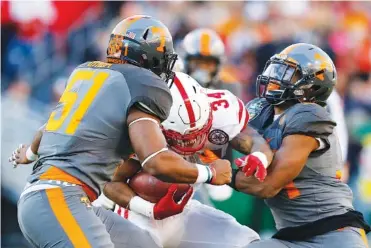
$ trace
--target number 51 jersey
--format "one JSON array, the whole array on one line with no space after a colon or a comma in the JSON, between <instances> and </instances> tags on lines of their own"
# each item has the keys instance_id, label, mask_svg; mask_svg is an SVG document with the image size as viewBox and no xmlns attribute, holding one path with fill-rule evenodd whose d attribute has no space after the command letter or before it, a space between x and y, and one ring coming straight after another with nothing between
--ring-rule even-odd
<instances>
[{"instance_id":1,"label":"number 51 jersey","mask_svg":"<svg viewBox=\"0 0 371 248\"><path fill-rule=\"evenodd\" d=\"M110 180L116 167L122 158L132 153L131 143L129 138L126 120L129 109L135 105L142 110L158 117L161 121L167 118L172 104L172 98L166 83L159 77L148 70L128 64L110 64L97 61L85 63L79 66L72 72L65 90L58 104L50 116L45 129L38 152L40 156L29 179L30 183L37 180L52 166L56 167L69 174L91 187L98 194L104 183Z\"/></svg>"}]
</instances>

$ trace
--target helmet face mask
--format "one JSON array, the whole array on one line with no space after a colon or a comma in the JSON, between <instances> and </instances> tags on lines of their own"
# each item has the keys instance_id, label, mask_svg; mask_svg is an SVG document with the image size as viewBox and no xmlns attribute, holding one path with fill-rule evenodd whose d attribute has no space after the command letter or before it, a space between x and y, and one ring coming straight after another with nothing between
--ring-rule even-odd
<instances>
[{"instance_id":1,"label":"helmet face mask","mask_svg":"<svg viewBox=\"0 0 371 248\"><path fill-rule=\"evenodd\" d=\"M160 77L164 79L166 81L173 80L175 75L174 71L173 70L175 64L177 60L178 55L174 53L164 54L164 62L161 67L159 71L161 71Z\"/></svg>"},{"instance_id":2,"label":"helmet face mask","mask_svg":"<svg viewBox=\"0 0 371 248\"><path fill-rule=\"evenodd\" d=\"M336 82L336 71L331 60L326 53L319 48L313 45L302 43L298 43L290 46L280 53L275 55L267 62L262 74L258 76L256 83L257 96L265 99L273 105L279 105L286 102L311 102L323 105L330 94Z\"/></svg>"},{"instance_id":3,"label":"helmet face mask","mask_svg":"<svg viewBox=\"0 0 371 248\"><path fill-rule=\"evenodd\" d=\"M195 80L185 73L176 72L174 82L171 86L170 89L173 99L173 103L168 118L162 122L161 127L169 148L181 155L186 156L191 155L203 149L208 137L209 132L212 126L213 117L209 101L204 88L201 87Z\"/></svg>"},{"instance_id":4,"label":"helmet face mask","mask_svg":"<svg viewBox=\"0 0 371 248\"><path fill-rule=\"evenodd\" d=\"M186 72L197 80L202 86L206 87L211 84L216 80L221 65L224 59L224 45L221 39L218 34L214 31L210 29L196 29L187 34L183 41L183 45L184 59Z\"/></svg>"},{"instance_id":5,"label":"helmet face mask","mask_svg":"<svg viewBox=\"0 0 371 248\"><path fill-rule=\"evenodd\" d=\"M212 116L211 111L209 117L205 125L200 129L196 129L187 133L183 134L170 129L166 130L162 125L162 130L167 141L168 146L174 151L184 156L192 155L202 149L207 141L208 135L212 126Z\"/></svg>"},{"instance_id":6,"label":"helmet face mask","mask_svg":"<svg viewBox=\"0 0 371 248\"><path fill-rule=\"evenodd\" d=\"M302 97L300 91L296 91L297 94L294 93L297 88L292 80L293 80L295 75L295 79L299 77L296 76L300 74L300 65L286 63L282 61L269 60L266 65L264 69L263 74L258 76L257 81L257 96L260 97L266 98L268 102L274 105L278 105L286 101L291 100L297 100Z\"/></svg>"},{"instance_id":7,"label":"helmet face mask","mask_svg":"<svg viewBox=\"0 0 371 248\"><path fill-rule=\"evenodd\" d=\"M193 56L193 57L187 59L187 73L197 80L201 85L205 87L212 82L216 75L219 70L220 61L218 59L209 57L202 57L198 56L198 57Z\"/></svg>"}]
</instances>

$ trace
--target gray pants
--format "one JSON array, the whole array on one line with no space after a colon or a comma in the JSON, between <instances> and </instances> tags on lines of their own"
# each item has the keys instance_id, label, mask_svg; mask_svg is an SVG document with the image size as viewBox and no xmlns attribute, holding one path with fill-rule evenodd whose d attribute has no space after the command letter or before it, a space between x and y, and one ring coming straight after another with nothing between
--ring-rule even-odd
<instances>
[{"instance_id":1,"label":"gray pants","mask_svg":"<svg viewBox=\"0 0 371 248\"><path fill-rule=\"evenodd\" d=\"M316 236L309 240L305 241L295 241L289 242L276 239L263 240L251 243L245 248L368 248L367 238L363 230L358 228L348 227L343 229Z\"/></svg>"},{"instance_id":2,"label":"gray pants","mask_svg":"<svg viewBox=\"0 0 371 248\"><path fill-rule=\"evenodd\" d=\"M28 241L35 247L43 247L64 248L68 247L85 248L95 247L114 248L148 248L157 247L150 235L147 231L140 228L114 213L105 209L93 207L81 187L77 186L62 186L57 188L42 189L28 193L21 197L18 203L18 221L23 234Z\"/></svg>"}]
</instances>

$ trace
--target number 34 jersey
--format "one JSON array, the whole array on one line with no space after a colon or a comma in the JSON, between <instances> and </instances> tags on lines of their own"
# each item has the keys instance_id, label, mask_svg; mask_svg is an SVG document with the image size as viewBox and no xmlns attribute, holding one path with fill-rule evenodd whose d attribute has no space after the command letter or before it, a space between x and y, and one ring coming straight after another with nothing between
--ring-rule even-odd
<instances>
[{"instance_id":1,"label":"number 34 jersey","mask_svg":"<svg viewBox=\"0 0 371 248\"><path fill-rule=\"evenodd\" d=\"M43 177L42 176L51 166L56 167L69 174L86 184L99 193L104 183L110 180L116 167L122 158L132 153L131 143L129 138L126 120L129 109L135 105L143 111L157 116L161 121L167 118L172 104L172 98L166 83L159 77L148 70L128 64L110 64L96 61L82 64L73 71L69 79L65 90L58 104L50 116L45 129L38 152L40 156L29 179L30 183Z\"/></svg>"},{"instance_id":2,"label":"number 34 jersey","mask_svg":"<svg viewBox=\"0 0 371 248\"><path fill-rule=\"evenodd\" d=\"M238 135L246 126L249 120L249 116L247 111L242 101L228 90L220 90L206 89L206 93L209 99L210 105L213 112L213 120L212 127L209 133L208 138L205 148L210 150L217 151L217 154L223 157L225 154L228 146L228 142Z\"/></svg>"}]
</instances>

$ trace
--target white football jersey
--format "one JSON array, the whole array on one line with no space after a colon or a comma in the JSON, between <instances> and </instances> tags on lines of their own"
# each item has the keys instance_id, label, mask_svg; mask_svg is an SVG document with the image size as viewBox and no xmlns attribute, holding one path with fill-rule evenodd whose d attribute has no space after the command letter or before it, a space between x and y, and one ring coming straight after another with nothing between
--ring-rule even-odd
<instances>
[{"instance_id":1,"label":"white football jersey","mask_svg":"<svg viewBox=\"0 0 371 248\"><path fill-rule=\"evenodd\" d=\"M212 127L209 133L207 142L205 148L215 151L223 157L225 154L228 146L228 142L238 135L246 126L248 121L249 117L248 113L242 101L228 90L223 90L205 89L209 99L211 108L213 112L213 120Z\"/></svg>"}]
</instances>

